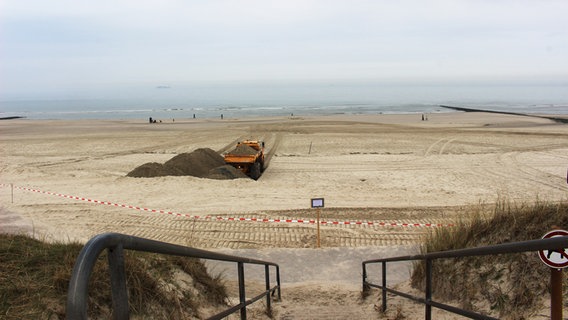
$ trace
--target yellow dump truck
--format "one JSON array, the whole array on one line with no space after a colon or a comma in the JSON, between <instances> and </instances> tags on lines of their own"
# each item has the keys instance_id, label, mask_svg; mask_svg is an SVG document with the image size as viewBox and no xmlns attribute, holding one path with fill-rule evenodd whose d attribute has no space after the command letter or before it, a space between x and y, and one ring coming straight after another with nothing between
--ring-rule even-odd
<instances>
[{"instance_id":1,"label":"yellow dump truck","mask_svg":"<svg viewBox=\"0 0 568 320\"><path fill-rule=\"evenodd\" d=\"M245 141L238 142L236 148L228 152L224 156L225 163L226 163L240 170L245 174L255 180L259 178L264 169L264 142L259 140L243 140Z\"/></svg>"}]
</instances>

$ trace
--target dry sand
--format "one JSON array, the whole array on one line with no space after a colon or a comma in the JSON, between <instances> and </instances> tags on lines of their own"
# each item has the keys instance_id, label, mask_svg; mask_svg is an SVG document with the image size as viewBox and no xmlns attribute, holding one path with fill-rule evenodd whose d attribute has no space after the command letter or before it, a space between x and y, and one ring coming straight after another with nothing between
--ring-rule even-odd
<instances>
[{"instance_id":1,"label":"dry sand","mask_svg":"<svg viewBox=\"0 0 568 320\"><path fill-rule=\"evenodd\" d=\"M450 224L467 212L469 206L505 199L518 202L567 200L568 192L566 178L568 163L568 126L537 118L483 113L430 114L428 121L421 121L421 115L380 115L208 120L191 119L151 124L144 121L37 121L21 119L0 121L0 142L2 157L0 176L0 232L29 232L44 239L85 241L102 232L117 232L174 243L269 259L282 265L283 301L275 305L277 316L282 319L343 318L376 318L377 296L359 304L360 260L413 253L421 236L430 229L425 223ZM238 139L265 139L268 152L266 171L258 181L248 179L216 180L185 176L146 178L125 177L127 173L144 163L153 162L163 163L179 154L208 147L221 153L232 149ZM315 249L316 231L315 224L238 221L198 218L194 216L315 220L315 210L310 208L310 198L325 197L325 207L321 212L323 221L373 221L374 225L328 225L321 228L321 249ZM401 282L408 277L409 270L405 267L390 281ZM125 208L120 205L172 212L179 215ZM108 202L112 205L61 197L55 194ZM412 320L412 309L405 304L404 314ZM406 223L421 225L417 227L401 226ZM424 307L417 306L419 318ZM379 226L379 221L394 226Z\"/></svg>"}]
</instances>

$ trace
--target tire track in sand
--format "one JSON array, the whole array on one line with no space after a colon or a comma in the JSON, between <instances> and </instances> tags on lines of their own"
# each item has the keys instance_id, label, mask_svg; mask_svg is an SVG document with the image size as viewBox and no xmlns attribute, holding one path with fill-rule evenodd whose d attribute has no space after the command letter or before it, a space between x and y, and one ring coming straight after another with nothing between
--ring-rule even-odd
<instances>
[{"instance_id":1,"label":"tire track in sand","mask_svg":"<svg viewBox=\"0 0 568 320\"><path fill-rule=\"evenodd\" d=\"M425 157L430 155L435 152L434 151L437 147L438 149L437 154L442 155L449 144L458 139L456 138L443 137L431 144L426 150L424 154Z\"/></svg>"},{"instance_id":2,"label":"tire track in sand","mask_svg":"<svg viewBox=\"0 0 568 320\"><path fill-rule=\"evenodd\" d=\"M247 248L282 247L287 248L301 248L316 247L316 225L277 223L264 223L244 221L221 221L186 219L180 219L142 219L136 223L124 220L116 222L118 226L130 234L168 242L205 248L215 248L226 247L234 249ZM429 228L395 226L391 227L367 227L352 225L330 226L320 225L321 245L329 247L351 247L385 245L408 245L418 243L422 235L427 232ZM405 223L401 221L390 221L389 223Z\"/></svg>"}]
</instances>

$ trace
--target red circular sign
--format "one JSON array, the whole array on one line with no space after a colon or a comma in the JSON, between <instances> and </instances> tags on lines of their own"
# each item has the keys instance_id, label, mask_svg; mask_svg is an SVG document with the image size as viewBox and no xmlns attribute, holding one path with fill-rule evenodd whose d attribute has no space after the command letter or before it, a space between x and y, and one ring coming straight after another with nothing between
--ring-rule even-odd
<instances>
[{"instance_id":1,"label":"red circular sign","mask_svg":"<svg viewBox=\"0 0 568 320\"><path fill-rule=\"evenodd\" d=\"M565 248L558 250L540 250L538 253L541 260L547 265L552 268L563 268L568 267L568 253ZM555 237L568 236L568 231L562 230L554 230L545 234L542 238L543 239L551 238Z\"/></svg>"}]
</instances>

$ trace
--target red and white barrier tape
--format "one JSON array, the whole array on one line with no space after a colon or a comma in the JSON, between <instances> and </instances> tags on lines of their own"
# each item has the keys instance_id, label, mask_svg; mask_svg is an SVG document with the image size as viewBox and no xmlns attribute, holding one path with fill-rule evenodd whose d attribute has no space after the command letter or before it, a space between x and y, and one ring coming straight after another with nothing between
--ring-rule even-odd
<instances>
[{"instance_id":1,"label":"red and white barrier tape","mask_svg":"<svg viewBox=\"0 0 568 320\"><path fill-rule=\"evenodd\" d=\"M20 190L56 196L76 200L117 207L149 212L165 214L195 219L205 219L221 221L239 221L262 222L287 223L314 224L318 222L313 219L284 219L254 218L237 217L209 216L211 215L203 216L185 214L162 210L152 209L136 206L114 203L107 201L103 201L82 197L68 195L24 187L14 186L12 187ZM320 221L320 225L339 225L370 226L393 227L450 227L454 224L426 223L413 223L391 222L365 221ZM0 185L5 187L11 185L1 184Z\"/></svg>"}]
</instances>

